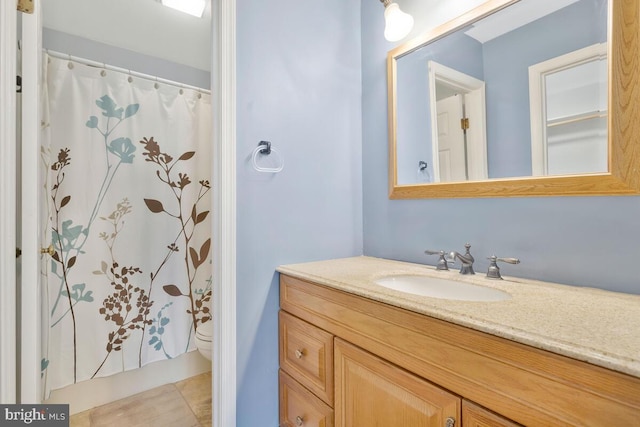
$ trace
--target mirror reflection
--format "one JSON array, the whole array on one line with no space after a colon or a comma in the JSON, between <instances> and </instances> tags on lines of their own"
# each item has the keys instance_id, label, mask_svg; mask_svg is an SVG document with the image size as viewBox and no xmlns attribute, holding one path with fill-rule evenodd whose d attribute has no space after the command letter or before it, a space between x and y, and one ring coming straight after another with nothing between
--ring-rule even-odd
<instances>
[{"instance_id":1,"label":"mirror reflection","mask_svg":"<svg viewBox=\"0 0 640 427\"><path fill-rule=\"evenodd\" d=\"M499 178L597 173L608 172L607 111L608 74L607 47L608 2L604 0L522 0L510 6L410 52L396 56L396 139L395 150L397 181L399 185L439 182L476 181Z\"/></svg>"}]
</instances>

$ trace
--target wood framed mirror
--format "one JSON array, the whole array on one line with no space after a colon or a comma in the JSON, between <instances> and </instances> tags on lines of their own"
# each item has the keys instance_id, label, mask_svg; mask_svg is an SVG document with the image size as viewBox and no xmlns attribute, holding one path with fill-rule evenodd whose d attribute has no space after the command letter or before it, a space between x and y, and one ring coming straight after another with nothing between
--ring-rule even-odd
<instances>
[{"instance_id":1,"label":"wood framed mirror","mask_svg":"<svg viewBox=\"0 0 640 427\"><path fill-rule=\"evenodd\" d=\"M601 124L606 128L602 145L601 171L558 175L534 176L530 173L495 176L489 163L488 179L466 178L441 179L429 177L429 162L415 155L410 161L412 174L423 174L424 179L406 180L402 178L403 168L407 162L399 153L404 149L398 133L404 138L407 132L399 132L398 123L404 118L398 114L398 86L402 83L398 65L401 59L443 40L453 37L477 23L528 1L536 7L540 7L537 0L489 0L471 11L389 51L387 57L389 141L389 199L556 196L629 195L640 194L640 2L633 0L605 0L601 14L606 22L606 54L605 113L598 116ZM527 122L510 141L526 140L531 154L531 131ZM429 147L421 149L428 151L431 160L439 154L431 148L432 133L417 136ZM436 126L433 112L428 112L418 119ZM439 58L424 58L424 81L429 82L428 63ZM489 145L495 138L487 124L486 140ZM499 153L508 158L509 148ZM490 148L485 156L493 157ZM530 111L525 111L528 123ZM568 4L583 1L569 0ZM490 105L487 114L492 114ZM507 108L516 108L507 104ZM475 150L469 150L471 156Z\"/></svg>"}]
</instances>

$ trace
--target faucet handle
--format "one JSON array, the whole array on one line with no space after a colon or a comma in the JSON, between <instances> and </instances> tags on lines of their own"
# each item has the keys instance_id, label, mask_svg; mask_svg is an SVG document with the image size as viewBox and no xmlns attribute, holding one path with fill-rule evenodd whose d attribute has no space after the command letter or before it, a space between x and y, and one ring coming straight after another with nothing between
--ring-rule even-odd
<instances>
[{"instance_id":1,"label":"faucet handle","mask_svg":"<svg viewBox=\"0 0 640 427\"><path fill-rule=\"evenodd\" d=\"M486 277L493 279L502 279L499 268L496 262L503 262L511 264L519 264L520 260L516 258L500 258L493 255L487 258L490 260L490 264L487 273Z\"/></svg>"},{"instance_id":2,"label":"faucet handle","mask_svg":"<svg viewBox=\"0 0 640 427\"><path fill-rule=\"evenodd\" d=\"M473 258L473 257L470 252L471 244L469 243L467 243L464 245L465 249L465 255L471 258L472 262L474 261Z\"/></svg>"},{"instance_id":3,"label":"faucet handle","mask_svg":"<svg viewBox=\"0 0 640 427\"><path fill-rule=\"evenodd\" d=\"M448 266L448 262L453 262L453 260L446 261L448 260L445 257L446 252L442 250L441 251L425 250L425 254L430 255L439 255L439 259L437 264L436 267L437 270L449 270Z\"/></svg>"}]
</instances>

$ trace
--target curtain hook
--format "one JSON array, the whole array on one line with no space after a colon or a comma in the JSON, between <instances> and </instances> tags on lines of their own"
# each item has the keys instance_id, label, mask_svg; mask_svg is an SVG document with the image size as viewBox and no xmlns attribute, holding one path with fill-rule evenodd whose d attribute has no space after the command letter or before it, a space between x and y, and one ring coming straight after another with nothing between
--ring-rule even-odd
<instances>
[{"instance_id":1,"label":"curtain hook","mask_svg":"<svg viewBox=\"0 0 640 427\"><path fill-rule=\"evenodd\" d=\"M68 67L69 69L73 69L74 68L74 64L73 64L71 55L69 53L68 56Z\"/></svg>"},{"instance_id":2,"label":"curtain hook","mask_svg":"<svg viewBox=\"0 0 640 427\"><path fill-rule=\"evenodd\" d=\"M133 77L131 75L131 70L128 70L129 78L128 76L128 81L129 83L133 82Z\"/></svg>"},{"instance_id":3,"label":"curtain hook","mask_svg":"<svg viewBox=\"0 0 640 427\"><path fill-rule=\"evenodd\" d=\"M159 77L155 76L155 82L154 87L155 89L159 89L160 86L158 82L158 78Z\"/></svg>"}]
</instances>

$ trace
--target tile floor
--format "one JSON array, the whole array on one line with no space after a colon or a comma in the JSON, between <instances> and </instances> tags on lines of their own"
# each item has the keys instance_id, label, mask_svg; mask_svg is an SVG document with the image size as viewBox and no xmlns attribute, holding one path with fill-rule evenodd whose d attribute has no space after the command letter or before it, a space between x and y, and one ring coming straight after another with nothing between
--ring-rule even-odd
<instances>
[{"instance_id":1,"label":"tile floor","mask_svg":"<svg viewBox=\"0 0 640 427\"><path fill-rule=\"evenodd\" d=\"M114 402L73 415L70 419L70 427L211 427L211 371L173 384L169 384Z\"/></svg>"}]
</instances>

